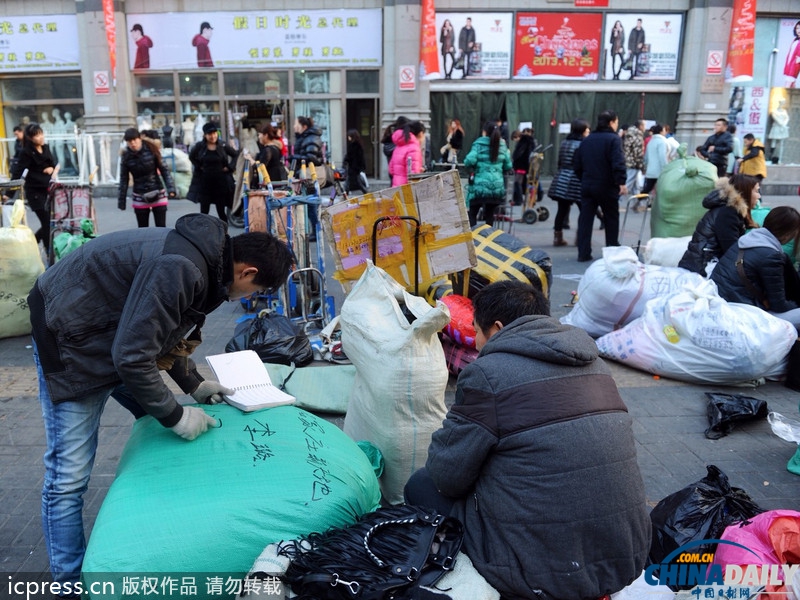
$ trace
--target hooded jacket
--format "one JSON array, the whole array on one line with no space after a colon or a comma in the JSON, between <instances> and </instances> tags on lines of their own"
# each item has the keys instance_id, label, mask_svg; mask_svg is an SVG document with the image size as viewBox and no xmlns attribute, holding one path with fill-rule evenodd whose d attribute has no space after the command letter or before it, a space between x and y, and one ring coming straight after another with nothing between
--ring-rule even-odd
<instances>
[{"instance_id":1,"label":"hooded jacket","mask_svg":"<svg viewBox=\"0 0 800 600\"><path fill-rule=\"evenodd\" d=\"M746 227L751 222L748 203L730 183L726 178L720 178L713 189L703 200L702 204L708 211L699 221L686 250L678 266L706 276L705 268L713 258L721 258L725 253L745 232Z\"/></svg>"},{"instance_id":2,"label":"hooded jacket","mask_svg":"<svg viewBox=\"0 0 800 600\"><path fill-rule=\"evenodd\" d=\"M408 166L407 162L409 157L411 158L411 173L421 173L423 165L422 150L417 137L410 133L406 139L404 130L400 128L393 132L391 139L395 146L390 159L388 171L392 178L392 187L408 183Z\"/></svg>"},{"instance_id":3,"label":"hooded jacket","mask_svg":"<svg viewBox=\"0 0 800 600\"><path fill-rule=\"evenodd\" d=\"M156 360L166 356L227 297L227 287L233 279L233 260L224 222L207 215L191 214L179 218L174 228L143 228L109 233L98 237L66 256L38 278L28 298L33 333L46 383L53 402L79 401L86 395L124 383L140 405L166 427L175 426L184 412L161 377ZM177 360L168 372L185 393L193 392L202 380L190 358Z\"/></svg>"},{"instance_id":4,"label":"hooded jacket","mask_svg":"<svg viewBox=\"0 0 800 600\"><path fill-rule=\"evenodd\" d=\"M482 136L476 139L464 161L464 165L469 169L474 170L474 180L472 185L468 186L467 197L468 206L473 200L488 203L501 203L505 200L506 190L504 176L512 167L511 155L504 140L500 140L500 144L497 158L493 163L490 159L490 137Z\"/></svg>"},{"instance_id":5,"label":"hooded jacket","mask_svg":"<svg viewBox=\"0 0 800 600\"><path fill-rule=\"evenodd\" d=\"M650 547L651 526L634 445L632 421L604 362L599 358L596 345L586 332L541 315L518 318L489 339L476 360L463 369L458 379L455 402L448 413L441 429L433 434L426 466L440 493L456 499L455 514L465 525L464 550L480 573L507 599L595 599L624 588L642 572Z\"/></svg>"},{"instance_id":6,"label":"hooded jacket","mask_svg":"<svg viewBox=\"0 0 800 600\"><path fill-rule=\"evenodd\" d=\"M779 241L772 232L762 227L748 232L728 249L712 273L711 279L717 284L719 296L728 301L752 305L774 313L782 313L798 308L798 303L786 297L791 289L797 299L798 277L789 257L784 251ZM739 258L740 248L742 252L744 274L758 294L754 294L740 276L736 264Z\"/></svg>"},{"instance_id":7,"label":"hooded jacket","mask_svg":"<svg viewBox=\"0 0 800 600\"><path fill-rule=\"evenodd\" d=\"M291 158L298 161L297 170L300 166L299 161L305 160L307 165L312 163L316 166L323 165L323 160L321 131L317 128L313 126L296 135L293 154Z\"/></svg>"}]
</instances>

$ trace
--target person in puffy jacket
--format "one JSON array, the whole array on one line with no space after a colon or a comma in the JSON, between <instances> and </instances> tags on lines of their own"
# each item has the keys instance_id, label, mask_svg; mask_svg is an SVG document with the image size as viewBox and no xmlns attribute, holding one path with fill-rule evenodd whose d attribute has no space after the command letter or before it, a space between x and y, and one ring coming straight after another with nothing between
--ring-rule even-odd
<instances>
[{"instance_id":1,"label":"person in puffy jacket","mask_svg":"<svg viewBox=\"0 0 800 600\"><path fill-rule=\"evenodd\" d=\"M176 198L176 190L170 170L164 165L158 144L141 136L140 132L134 128L128 128L123 135L127 147L122 153L120 161L118 204L119 210L125 210L130 175L133 179L132 204L137 221L138 227L148 227L150 211L152 212L155 226L165 228L168 198Z\"/></svg>"},{"instance_id":2,"label":"person in puffy jacket","mask_svg":"<svg viewBox=\"0 0 800 600\"><path fill-rule=\"evenodd\" d=\"M729 179L721 177L715 185L715 189L704 198L702 204L708 211L699 221L686 250L678 266L707 277L707 267L711 261L715 262L744 234L746 229L758 227L751 218L751 211L760 200L760 184L756 178L749 176L736 174Z\"/></svg>"},{"instance_id":3,"label":"person in puffy jacket","mask_svg":"<svg viewBox=\"0 0 800 600\"><path fill-rule=\"evenodd\" d=\"M422 145L425 140L425 125L419 121L411 121L396 128L391 137L392 141L395 145L389 164L389 174L392 178L392 187L408 183L408 175L423 172L423 164Z\"/></svg>"},{"instance_id":4,"label":"person in puffy jacket","mask_svg":"<svg viewBox=\"0 0 800 600\"><path fill-rule=\"evenodd\" d=\"M773 209L768 213L761 228L750 230L727 250L712 273L711 278L717 285L719 295L727 301L756 306L791 323L800 331L800 280L790 258L781 247L794 239L796 247L800 231L800 213L792 207L781 206Z\"/></svg>"},{"instance_id":5,"label":"person in puffy jacket","mask_svg":"<svg viewBox=\"0 0 800 600\"><path fill-rule=\"evenodd\" d=\"M301 161L305 161L307 165L312 164L319 166L323 164L324 160L322 148L321 130L314 125L313 119L302 116L298 116L295 121L294 125L295 139L293 150L289 160L293 162L292 168L296 171L300 169Z\"/></svg>"},{"instance_id":6,"label":"person in puffy jacket","mask_svg":"<svg viewBox=\"0 0 800 600\"><path fill-rule=\"evenodd\" d=\"M472 183L468 187L466 202L469 210L469 220L470 226L475 226L477 222L477 214L482 207L486 224L492 226L497 207L504 202L506 194L505 174L512 169L511 155L502 136L500 128L492 121L487 121L482 128L482 136L476 139L464 161L464 165L473 172L474 177Z\"/></svg>"},{"instance_id":7,"label":"person in puffy jacket","mask_svg":"<svg viewBox=\"0 0 800 600\"><path fill-rule=\"evenodd\" d=\"M631 418L605 362L599 357L597 346L584 330L560 323L550 316L546 298L531 285L512 279L489 284L473 297L478 358L460 372L454 400L440 429L432 434L425 467L414 473L404 489L407 503L436 509L442 514L457 517L465 526L463 550L484 578L508 600L598 599L623 589L640 575L649 554L652 527L637 458Z\"/></svg>"},{"instance_id":8,"label":"person in puffy jacket","mask_svg":"<svg viewBox=\"0 0 800 600\"><path fill-rule=\"evenodd\" d=\"M742 174L756 176L760 181L767 177L767 170L764 144L751 133L747 133L743 138L744 147L742 155L739 161L739 173Z\"/></svg>"},{"instance_id":9,"label":"person in puffy jacket","mask_svg":"<svg viewBox=\"0 0 800 600\"><path fill-rule=\"evenodd\" d=\"M579 118L572 121L570 133L561 143L558 156L558 171L552 182L547 195L558 203L558 208L554 223L554 246L564 246L568 244L563 238L563 230L568 228L570 210L573 203L580 205L581 199L581 183L573 171L573 158L575 153L585 137L589 135L590 129L589 123L585 119Z\"/></svg>"}]
</instances>

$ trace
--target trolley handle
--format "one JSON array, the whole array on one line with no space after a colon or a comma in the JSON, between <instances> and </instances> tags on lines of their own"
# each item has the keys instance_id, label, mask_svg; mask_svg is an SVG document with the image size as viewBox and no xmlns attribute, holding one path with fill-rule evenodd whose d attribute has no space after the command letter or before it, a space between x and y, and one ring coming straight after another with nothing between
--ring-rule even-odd
<instances>
[{"instance_id":1,"label":"trolley handle","mask_svg":"<svg viewBox=\"0 0 800 600\"><path fill-rule=\"evenodd\" d=\"M398 219L411 221L415 224L414 239L414 250L415 254L414 263L414 273L415 295L419 295L419 252L420 220L415 217L407 215L402 215L395 217L390 217L386 216L378 218L373 224L372 239L372 261L377 267L377 236L378 226L384 221Z\"/></svg>"}]
</instances>

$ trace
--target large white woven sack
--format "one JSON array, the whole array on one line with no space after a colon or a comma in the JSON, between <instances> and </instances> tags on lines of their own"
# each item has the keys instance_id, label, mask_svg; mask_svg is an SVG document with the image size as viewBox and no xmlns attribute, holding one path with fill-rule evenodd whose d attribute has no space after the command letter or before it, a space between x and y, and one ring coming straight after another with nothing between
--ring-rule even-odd
<instances>
[{"instance_id":1,"label":"large white woven sack","mask_svg":"<svg viewBox=\"0 0 800 600\"><path fill-rule=\"evenodd\" d=\"M27 297L36 279L44 270L38 244L32 231L25 223L25 206L23 200L19 199L14 203L9 226L0 228L0 338L30 334L31 328Z\"/></svg>"},{"instance_id":2,"label":"large white woven sack","mask_svg":"<svg viewBox=\"0 0 800 600\"><path fill-rule=\"evenodd\" d=\"M747 383L762 378L780 377L785 371L787 354L797 338L797 331L789 322L778 318L754 306L728 302L718 296L715 284L706 280L695 290L683 290L649 301L642 316L623 328L603 336L595 341L602 356L641 370L679 380L698 383L731 384Z\"/></svg>"},{"instance_id":3,"label":"large white woven sack","mask_svg":"<svg viewBox=\"0 0 800 600\"><path fill-rule=\"evenodd\" d=\"M388 274L368 261L368 266L343 303L340 318L343 349L356 368L355 380L344 424L344 431L353 439L370 441L381 450L385 461L385 469L380 481L384 499L393 504L403 502L403 488L409 477L426 463L431 434L440 427L446 414L445 396L448 374L444 353L437 334L451 319L447 307L439 301L433 308L423 298L410 294ZM414 317L412 323L403 311L403 306Z\"/></svg>"},{"instance_id":4,"label":"large white woven sack","mask_svg":"<svg viewBox=\"0 0 800 600\"><path fill-rule=\"evenodd\" d=\"M643 253L643 263L651 265L657 265L671 267L677 267L684 254L687 250L688 244L691 240L691 236L673 238L651 238L645 246Z\"/></svg>"},{"instance_id":5,"label":"large white woven sack","mask_svg":"<svg viewBox=\"0 0 800 600\"><path fill-rule=\"evenodd\" d=\"M683 269L641 264L632 248L625 246L603 248L603 258L591 264L582 277L578 287L578 299L571 312L560 319L562 323L582 328L595 338L620 328L641 315L648 300L669 294L684 287L694 288L706 280L699 275Z\"/></svg>"}]
</instances>

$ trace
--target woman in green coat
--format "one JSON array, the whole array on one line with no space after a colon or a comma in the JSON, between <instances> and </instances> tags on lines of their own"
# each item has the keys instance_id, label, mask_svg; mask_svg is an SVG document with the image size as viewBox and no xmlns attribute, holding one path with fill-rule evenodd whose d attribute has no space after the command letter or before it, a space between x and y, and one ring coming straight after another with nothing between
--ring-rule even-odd
<instances>
[{"instance_id":1,"label":"woman in green coat","mask_svg":"<svg viewBox=\"0 0 800 600\"><path fill-rule=\"evenodd\" d=\"M476 226L478 212L482 206L486 225L493 225L496 208L505 201L506 190L504 174L512 169L511 156L506 144L502 138L500 130L495 123L490 121L483 126L481 138L476 139L464 161L465 166L474 174L468 187L466 202L469 209L469 218L470 226Z\"/></svg>"}]
</instances>

